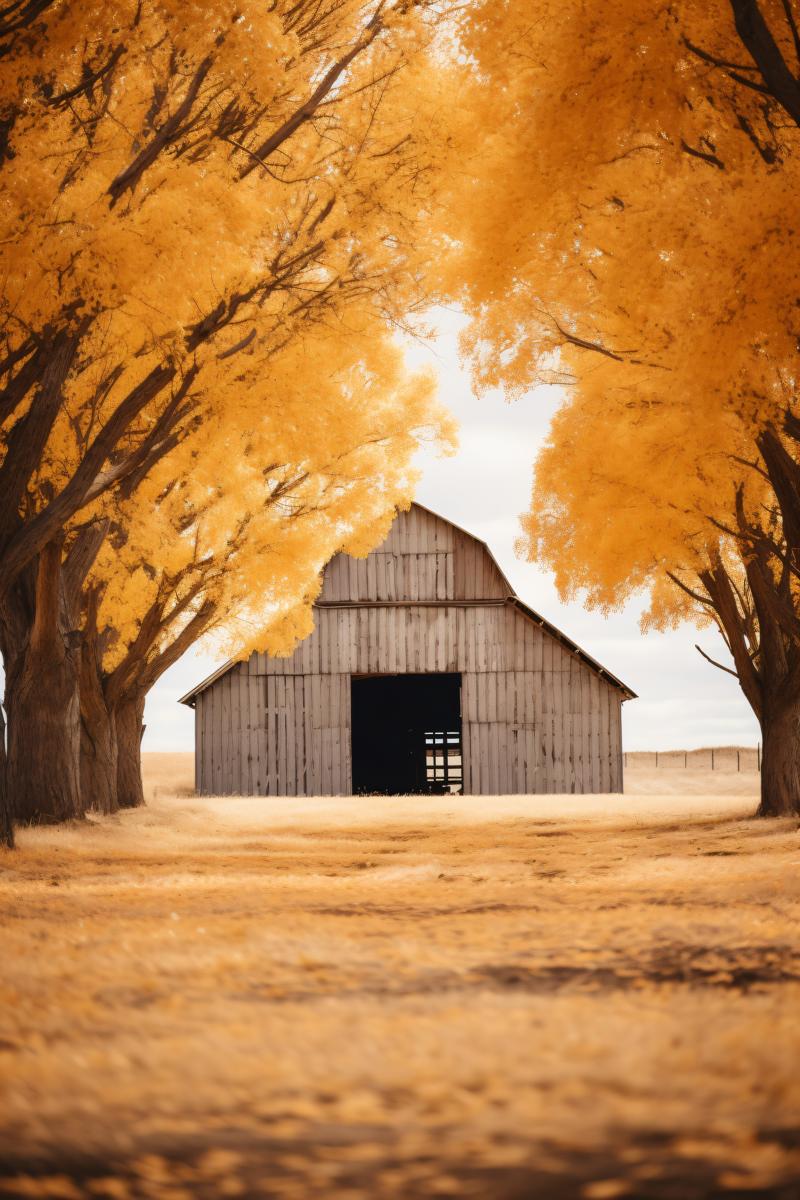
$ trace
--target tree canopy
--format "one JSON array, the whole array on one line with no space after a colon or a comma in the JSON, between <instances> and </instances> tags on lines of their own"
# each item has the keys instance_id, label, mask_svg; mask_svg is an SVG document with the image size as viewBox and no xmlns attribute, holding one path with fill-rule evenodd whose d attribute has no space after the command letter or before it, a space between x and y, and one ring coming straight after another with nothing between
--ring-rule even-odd
<instances>
[{"instance_id":1,"label":"tree canopy","mask_svg":"<svg viewBox=\"0 0 800 1200\"><path fill-rule=\"evenodd\" d=\"M42 737L42 688L74 714L85 581L108 536L118 550L120 511L133 530L137 504L155 532L177 493L153 506L153 489L220 461L219 447L235 455L275 428L288 392L297 398L295 445L284 462L268 453L264 465L314 473L321 463L317 433L325 432L328 462L354 452L347 401L330 405L330 419L315 419L315 398L327 399L318 339L327 334L358 344L370 328L395 377L395 405L383 395L374 412L387 422L373 445L393 443L401 471L420 407L401 408L417 391L401 382L387 336L415 324L429 300L423 270L434 249L426 233L447 159L444 97L452 69L434 50L435 33L449 5L429 0L257 3L59 4L33 0L9 8L0 22L0 229L5 287L0 306L0 642L8 671L9 777L19 813L38 812L51 785L31 772L27 739ZM63 750L49 777L67 780L44 804L61 816L77 808L75 724L68 739L49 724L45 736ZM115 623L124 627L142 576L120 577L116 595L126 597ZM230 536L248 511L248 497L229 495ZM340 360L330 366L343 397L349 393ZM383 495L386 516L398 495L391 485ZM247 486L232 470L230 485Z\"/></svg>"},{"instance_id":2,"label":"tree canopy","mask_svg":"<svg viewBox=\"0 0 800 1200\"><path fill-rule=\"evenodd\" d=\"M789 704L796 722L800 679L796 570L798 470L795 388L800 283L793 199L799 182L796 80L800 74L800 43L791 5L717 2L660 7L633 20L629 10L545 3L533 20L526 4L480 5L463 20L463 49L477 65L468 107L491 132L486 147L473 146L458 191L470 201L448 205L464 251L451 264L450 283L473 318L464 343L479 388L499 385L518 395L538 380L561 382L569 391L538 466L523 548L554 568L563 591L584 590L593 603L610 607L642 587L652 590L651 620L671 622L688 613L719 623L744 691L767 733ZM795 762L782 782L765 773L762 805L795 808L800 804L800 773Z\"/></svg>"},{"instance_id":3,"label":"tree canopy","mask_svg":"<svg viewBox=\"0 0 800 1200\"><path fill-rule=\"evenodd\" d=\"M349 303L372 304L389 322L406 323L421 303L418 250L408 232L431 202L433 107L419 125L442 68L425 70L435 7L425 4L285 4L140 5L32 4L6 23L0 106L5 115L0 238L5 252L2 367L6 384L2 411L5 456L0 467L0 499L6 525L0 543L0 581L6 584L84 504L123 482L129 491L147 469L232 397L232 420L245 392L268 403L270 355L312 323L335 318Z\"/></svg>"}]
</instances>

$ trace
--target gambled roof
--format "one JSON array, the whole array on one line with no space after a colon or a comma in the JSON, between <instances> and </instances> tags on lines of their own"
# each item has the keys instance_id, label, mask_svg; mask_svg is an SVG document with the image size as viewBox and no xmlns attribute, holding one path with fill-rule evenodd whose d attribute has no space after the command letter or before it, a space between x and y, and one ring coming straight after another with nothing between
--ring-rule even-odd
<instances>
[{"instance_id":1,"label":"gambled roof","mask_svg":"<svg viewBox=\"0 0 800 1200\"><path fill-rule=\"evenodd\" d=\"M508 591L505 600L497 602L507 604L536 624L576 656L603 679L623 693L624 700L638 698L636 693L559 629L522 601L517 595L498 563L488 544L483 540L448 518L420 503L413 502L412 507L419 509L444 522L469 537L481 546L492 561ZM237 659L231 659L180 698L178 702L193 707L196 696L214 683L236 665ZM314 607L354 607L378 605L382 602L362 602L358 601L340 602L329 602L315 603ZM454 602L446 600L417 602L424 605L445 607ZM459 601L460 604L468 605L481 602Z\"/></svg>"}]
</instances>

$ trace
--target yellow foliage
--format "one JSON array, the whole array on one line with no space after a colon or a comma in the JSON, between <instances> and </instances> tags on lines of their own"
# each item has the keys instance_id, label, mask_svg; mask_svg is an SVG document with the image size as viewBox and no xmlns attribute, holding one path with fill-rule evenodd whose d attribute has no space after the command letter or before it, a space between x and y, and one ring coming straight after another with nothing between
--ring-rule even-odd
<instances>
[{"instance_id":1,"label":"yellow foliage","mask_svg":"<svg viewBox=\"0 0 800 1200\"><path fill-rule=\"evenodd\" d=\"M488 0L472 8L461 24L462 47L476 67L458 137L464 164L444 219L460 244L445 265L445 280L473 318L463 343L479 389L501 386L517 396L537 382L559 381L570 389L540 459L522 547L553 568L565 594L581 588L601 607L619 603L638 588L653 588L653 618L671 622L691 607L687 595L665 584L665 570L687 578L720 555L742 577L742 555L724 530L734 525L737 487L743 490L745 516L759 522L764 504L775 504L767 483L747 462L758 458L754 440L769 423L781 424L795 384L800 281L794 213L800 176L796 128L766 92L737 33L731 6L718 0L657 7L645 12L630 4L599 8L545 1L533 15L524 0L495 5ZM794 55L791 31L780 3L761 4L786 56Z\"/></svg>"},{"instance_id":2,"label":"yellow foliage","mask_svg":"<svg viewBox=\"0 0 800 1200\"><path fill-rule=\"evenodd\" d=\"M111 449L118 459L156 428L182 380L194 371L187 409L175 424L182 439L214 415L242 429L273 398L271 356L319 322L346 333L350 305L397 325L413 319L424 298L420 273L432 246L418 235L435 199L440 157L440 103L449 70L432 55L433 24L424 4L395 19L355 0L338 0L323 11L311 3L263 5L254 1L139 5L133 0L112 5L90 2L58 4L9 41L0 75L0 101L10 113L6 168L0 171L0 245L4 283L2 310L6 348L13 353L27 338L60 328L79 329L79 356L65 383L63 401L25 507L29 513L72 478L90 443L127 395L160 364L172 372L166 384L126 423ZM313 379L319 363L298 353L293 369ZM314 100L322 76L338 67L342 67L326 93ZM21 410L19 405L0 429L7 436ZM186 460L173 455L173 472L180 473Z\"/></svg>"},{"instance_id":3,"label":"yellow foliage","mask_svg":"<svg viewBox=\"0 0 800 1200\"><path fill-rule=\"evenodd\" d=\"M98 557L89 583L101 586L100 624L106 631L105 668L112 671L126 656L139 635L143 617L155 606L160 612L160 626L145 659L154 662L202 608L209 613L199 632L211 630L226 652L244 658L254 649L287 654L312 628L310 605L318 592L322 565L339 549L365 554L385 535L397 507L409 504L416 476L411 460L422 439L435 439L445 450L453 441L452 419L433 401L434 379L430 373L407 374L402 353L379 321L363 319L359 328L352 313L346 339L339 330L319 329L273 357L270 383L274 398L240 430L228 428L224 421L208 423L186 473L176 480L168 457L144 481L133 502L120 505L113 518L119 536L110 538Z\"/></svg>"},{"instance_id":4,"label":"yellow foliage","mask_svg":"<svg viewBox=\"0 0 800 1200\"><path fill-rule=\"evenodd\" d=\"M9 498L24 526L64 505L54 536L67 526L67 551L86 522L111 522L92 574L107 669L117 667L136 640L143 615L159 610L153 653L210 604L215 622L230 613L229 639L239 646L262 645L267 618L280 618L282 644L304 632L321 563L343 544L364 553L385 528L396 505L408 502L414 478L409 462L422 436L450 437L429 377L407 373L394 333L415 324L430 298L422 279L437 242L432 217L447 164L445 103L455 71L436 51L435 35L448 4L295 0L268 5L252 0L160 0L156 3L65 0L23 17L8 33L0 73L0 107L8 116L5 166L0 170L0 253L3 273L2 334L12 376L56 333L69 333L76 347L33 472ZM0 476L40 407L35 375L9 412L0 407Z\"/></svg>"}]
</instances>

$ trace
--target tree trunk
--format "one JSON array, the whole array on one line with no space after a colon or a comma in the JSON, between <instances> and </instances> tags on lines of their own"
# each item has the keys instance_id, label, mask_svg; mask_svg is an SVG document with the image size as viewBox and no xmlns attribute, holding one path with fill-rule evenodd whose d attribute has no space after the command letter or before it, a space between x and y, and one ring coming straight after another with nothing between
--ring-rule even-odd
<instances>
[{"instance_id":1,"label":"tree trunk","mask_svg":"<svg viewBox=\"0 0 800 1200\"><path fill-rule=\"evenodd\" d=\"M762 720L763 745L761 779L761 798L758 816L783 816L800 815L800 698L794 697L787 702L772 701L765 705Z\"/></svg>"},{"instance_id":2,"label":"tree trunk","mask_svg":"<svg viewBox=\"0 0 800 1200\"><path fill-rule=\"evenodd\" d=\"M2 710L0 710L0 846L6 846L13 849L14 843L13 828L8 800L6 781L5 725Z\"/></svg>"},{"instance_id":3,"label":"tree trunk","mask_svg":"<svg viewBox=\"0 0 800 1200\"><path fill-rule=\"evenodd\" d=\"M80 724L79 719L79 659L77 639L62 621L61 590L61 542L48 543L39 557L35 590L35 614L26 645L20 650L7 679L8 753L7 762L7 784L11 813L22 823L49 823L83 817L79 777Z\"/></svg>"},{"instance_id":4,"label":"tree trunk","mask_svg":"<svg viewBox=\"0 0 800 1200\"><path fill-rule=\"evenodd\" d=\"M14 837L13 828L10 810L8 803L5 781L5 771L3 771L3 777L0 781L0 845L9 848L14 848Z\"/></svg>"},{"instance_id":5,"label":"tree trunk","mask_svg":"<svg viewBox=\"0 0 800 1200\"><path fill-rule=\"evenodd\" d=\"M117 795L118 754L115 720L107 705L98 664L97 646L91 628L84 636L81 651L80 697L81 728L80 745L80 783L83 806L105 814L116 812L119 806Z\"/></svg>"},{"instance_id":6,"label":"tree trunk","mask_svg":"<svg viewBox=\"0 0 800 1200\"><path fill-rule=\"evenodd\" d=\"M131 808L145 805L141 767L141 742L143 730L144 696L124 697L115 708L114 715L116 728L118 756L117 777L117 799L120 808Z\"/></svg>"},{"instance_id":7,"label":"tree trunk","mask_svg":"<svg viewBox=\"0 0 800 1200\"><path fill-rule=\"evenodd\" d=\"M119 806L117 795L118 755L115 722L105 705L102 693L96 703L87 703L82 680L81 689L80 785L84 808L107 814L116 812Z\"/></svg>"}]
</instances>

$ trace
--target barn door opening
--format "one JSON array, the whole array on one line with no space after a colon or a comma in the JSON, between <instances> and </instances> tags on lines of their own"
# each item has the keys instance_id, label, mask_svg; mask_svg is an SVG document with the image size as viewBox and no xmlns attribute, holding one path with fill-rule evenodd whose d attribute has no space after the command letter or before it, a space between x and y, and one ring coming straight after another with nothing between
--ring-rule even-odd
<instances>
[{"instance_id":1,"label":"barn door opening","mask_svg":"<svg viewBox=\"0 0 800 1200\"><path fill-rule=\"evenodd\" d=\"M352 681L352 752L353 792L359 794L430 794L461 793L463 785L460 696L461 678L460 673L432 673L371 676L353 676Z\"/></svg>"}]
</instances>

